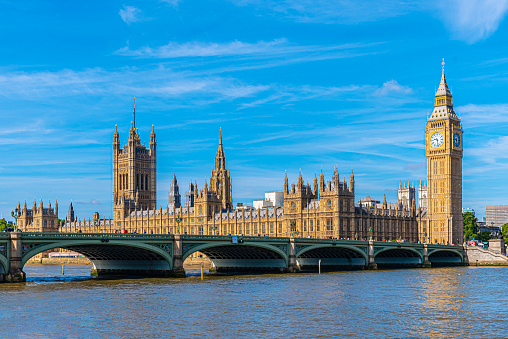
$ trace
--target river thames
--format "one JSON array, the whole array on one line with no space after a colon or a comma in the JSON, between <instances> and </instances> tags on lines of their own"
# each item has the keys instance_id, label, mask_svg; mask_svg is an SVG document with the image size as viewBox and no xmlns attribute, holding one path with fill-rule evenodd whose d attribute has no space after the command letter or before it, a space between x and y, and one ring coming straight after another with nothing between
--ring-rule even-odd
<instances>
[{"instance_id":1,"label":"river thames","mask_svg":"<svg viewBox=\"0 0 508 339\"><path fill-rule=\"evenodd\" d=\"M66 275L61 277L61 265L33 265L25 267L28 282L20 284L0 284L2 337L17 338L117 337L123 338L170 337L330 337L415 338L456 337L507 338L508 334L506 323L508 300L508 267L469 267L341 272L321 274L292 274L218 277L206 276L202 282L197 275L182 279L150 279L102 281L89 278L90 266L66 266Z\"/></svg>"}]
</instances>

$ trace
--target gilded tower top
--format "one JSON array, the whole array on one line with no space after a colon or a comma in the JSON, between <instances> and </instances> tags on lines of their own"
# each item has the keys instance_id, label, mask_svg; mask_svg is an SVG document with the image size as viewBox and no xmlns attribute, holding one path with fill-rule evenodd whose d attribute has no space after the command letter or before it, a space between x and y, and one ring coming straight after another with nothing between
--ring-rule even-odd
<instances>
[{"instance_id":1,"label":"gilded tower top","mask_svg":"<svg viewBox=\"0 0 508 339\"><path fill-rule=\"evenodd\" d=\"M449 119L456 120L460 120L455 113L453 107L452 94L447 84L445 76L444 67L445 63L443 58L442 65L442 75L440 83L438 88L435 94L435 100L434 109L431 115L428 119L428 121L440 120Z\"/></svg>"}]
</instances>

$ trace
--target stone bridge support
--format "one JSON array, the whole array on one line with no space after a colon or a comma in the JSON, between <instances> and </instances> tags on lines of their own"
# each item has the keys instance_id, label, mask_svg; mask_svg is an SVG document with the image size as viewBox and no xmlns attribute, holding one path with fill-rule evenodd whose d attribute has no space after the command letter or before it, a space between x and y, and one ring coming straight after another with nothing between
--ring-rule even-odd
<instances>
[{"instance_id":1,"label":"stone bridge support","mask_svg":"<svg viewBox=\"0 0 508 339\"><path fill-rule=\"evenodd\" d=\"M297 272L299 269L298 265L297 267L296 253L296 249L295 238L291 238L289 239L288 258L288 264L287 271L293 273L293 272Z\"/></svg>"},{"instance_id":2,"label":"stone bridge support","mask_svg":"<svg viewBox=\"0 0 508 339\"><path fill-rule=\"evenodd\" d=\"M429 260L428 251L428 245L426 244L424 244L423 251L423 267L428 268L432 267L431 266L431 264Z\"/></svg>"},{"instance_id":3,"label":"stone bridge support","mask_svg":"<svg viewBox=\"0 0 508 339\"><path fill-rule=\"evenodd\" d=\"M368 258L367 269L371 269L373 270L377 269L377 263L376 265L375 260L374 241L372 240L369 241L368 250Z\"/></svg>"},{"instance_id":4,"label":"stone bridge support","mask_svg":"<svg viewBox=\"0 0 508 339\"><path fill-rule=\"evenodd\" d=\"M22 233L18 232L11 232L10 235L10 248L9 267L4 277L4 282L26 282L26 275L23 271L22 256L22 244L21 246Z\"/></svg>"},{"instance_id":5,"label":"stone bridge support","mask_svg":"<svg viewBox=\"0 0 508 339\"><path fill-rule=\"evenodd\" d=\"M173 275L176 277L185 277L185 271L183 267L183 250L182 235L178 234L174 236L173 255Z\"/></svg>"}]
</instances>

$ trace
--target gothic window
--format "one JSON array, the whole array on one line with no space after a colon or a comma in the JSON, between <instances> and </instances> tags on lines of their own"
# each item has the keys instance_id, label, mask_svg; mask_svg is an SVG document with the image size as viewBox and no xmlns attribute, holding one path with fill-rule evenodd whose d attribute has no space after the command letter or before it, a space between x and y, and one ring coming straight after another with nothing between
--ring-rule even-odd
<instances>
[{"instance_id":1,"label":"gothic window","mask_svg":"<svg viewBox=\"0 0 508 339\"><path fill-rule=\"evenodd\" d=\"M200 205L198 209L199 213L199 215L202 215L202 206Z\"/></svg>"},{"instance_id":2,"label":"gothic window","mask_svg":"<svg viewBox=\"0 0 508 339\"><path fill-rule=\"evenodd\" d=\"M333 229L333 222L331 218L328 218L326 221L326 230L328 231L332 231Z\"/></svg>"},{"instance_id":3,"label":"gothic window","mask_svg":"<svg viewBox=\"0 0 508 339\"><path fill-rule=\"evenodd\" d=\"M282 234L283 230L282 227L283 229L283 224L281 223L279 223L279 234Z\"/></svg>"},{"instance_id":4,"label":"gothic window","mask_svg":"<svg viewBox=\"0 0 508 339\"><path fill-rule=\"evenodd\" d=\"M304 221L304 223L303 227L304 227L303 231L307 231L307 221Z\"/></svg>"},{"instance_id":5,"label":"gothic window","mask_svg":"<svg viewBox=\"0 0 508 339\"><path fill-rule=\"evenodd\" d=\"M328 200L327 202L327 206L329 210L332 208L332 204L331 200Z\"/></svg>"},{"instance_id":6,"label":"gothic window","mask_svg":"<svg viewBox=\"0 0 508 339\"><path fill-rule=\"evenodd\" d=\"M264 222L262 225L262 233L265 234L266 234L266 225Z\"/></svg>"},{"instance_id":7,"label":"gothic window","mask_svg":"<svg viewBox=\"0 0 508 339\"><path fill-rule=\"evenodd\" d=\"M311 220L310 223L310 231L313 231L313 220Z\"/></svg>"},{"instance_id":8,"label":"gothic window","mask_svg":"<svg viewBox=\"0 0 508 339\"><path fill-rule=\"evenodd\" d=\"M148 190L148 186L149 188L148 183L148 175L145 175L145 190Z\"/></svg>"},{"instance_id":9,"label":"gothic window","mask_svg":"<svg viewBox=\"0 0 508 339\"><path fill-rule=\"evenodd\" d=\"M320 222L318 219L316 222L316 231L320 231Z\"/></svg>"},{"instance_id":10,"label":"gothic window","mask_svg":"<svg viewBox=\"0 0 508 339\"><path fill-rule=\"evenodd\" d=\"M274 224L272 223L270 223L270 233L273 234L274 232Z\"/></svg>"},{"instance_id":11,"label":"gothic window","mask_svg":"<svg viewBox=\"0 0 508 339\"><path fill-rule=\"evenodd\" d=\"M47 220L44 220L44 227L47 227Z\"/></svg>"},{"instance_id":12,"label":"gothic window","mask_svg":"<svg viewBox=\"0 0 508 339\"><path fill-rule=\"evenodd\" d=\"M295 211L296 207L295 203L293 202L291 202L291 211Z\"/></svg>"}]
</instances>

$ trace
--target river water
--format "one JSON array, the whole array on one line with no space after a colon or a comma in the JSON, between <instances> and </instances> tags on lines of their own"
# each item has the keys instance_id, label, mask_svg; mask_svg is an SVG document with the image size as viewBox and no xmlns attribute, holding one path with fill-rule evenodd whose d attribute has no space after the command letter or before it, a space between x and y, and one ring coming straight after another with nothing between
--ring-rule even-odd
<instances>
[{"instance_id":1,"label":"river water","mask_svg":"<svg viewBox=\"0 0 508 339\"><path fill-rule=\"evenodd\" d=\"M61 265L34 265L25 267L28 282L20 284L0 284L0 322L2 326L1 338L105 338L190 337L237 337L241 336L264 338L298 337L419 338L508 338L508 267L467 267L343 272L320 274L289 274L217 277L207 276L201 281L198 274L183 279L150 279L103 281L89 279L89 266L65 266L65 276L61 276Z\"/></svg>"}]
</instances>

